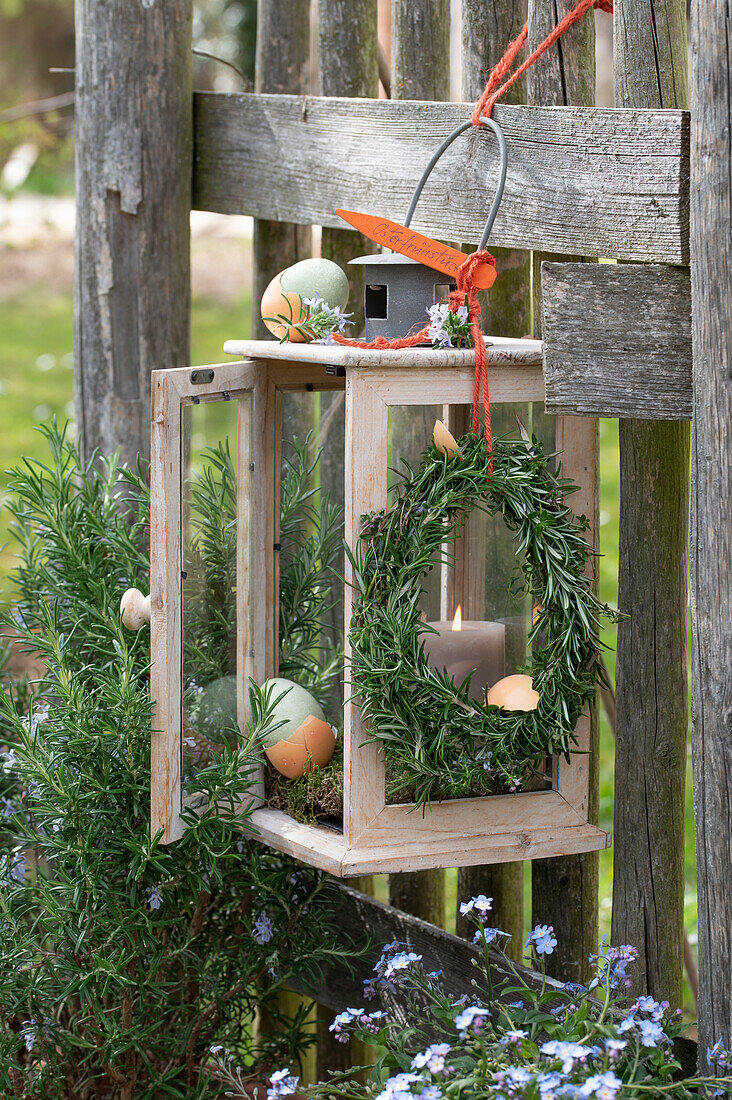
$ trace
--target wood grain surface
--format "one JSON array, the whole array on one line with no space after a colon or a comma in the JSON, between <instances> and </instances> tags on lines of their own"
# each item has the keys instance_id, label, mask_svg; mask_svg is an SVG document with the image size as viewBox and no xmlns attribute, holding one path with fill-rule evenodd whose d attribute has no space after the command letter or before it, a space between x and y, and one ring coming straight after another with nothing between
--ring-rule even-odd
<instances>
[{"instance_id":1,"label":"wood grain surface","mask_svg":"<svg viewBox=\"0 0 732 1100\"><path fill-rule=\"evenodd\" d=\"M334 208L343 207L402 220L421 170L449 132L470 116L470 104L212 93L197 93L194 99L194 207L292 222L340 227ZM498 106L494 116L504 129L510 153L506 192L491 238L492 244L564 253L674 263L688 262L688 115L679 111L618 111L610 109ZM419 204L413 228L433 237L478 243L498 171L496 144L486 133L468 132L441 159Z\"/></svg>"},{"instance_id":2,"label":"wood grain surface","mask_svg":"<svg viewBox=\"0 0 732 1100\"><path fill-rule=\"evenodd\" d=\"M664 265L635 265L544 263L542 267L542 325L547 412L557 413L689 421L692 409L691 345L691 295L688 270Z\"/></svg>"}]
</instances>

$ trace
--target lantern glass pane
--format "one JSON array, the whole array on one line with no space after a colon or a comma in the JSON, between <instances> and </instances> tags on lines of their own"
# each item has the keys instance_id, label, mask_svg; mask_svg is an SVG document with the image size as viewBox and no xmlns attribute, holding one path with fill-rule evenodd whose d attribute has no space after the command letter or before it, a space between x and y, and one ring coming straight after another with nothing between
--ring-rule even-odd
<instances>
[{"instance_id":1,"label":"lantern glass pane","mask_svg":"<svg viewBox=\"0 0 732 1100\"><path fill-rule=\"evenodd\" d=\"M235 744L239 734L237 719L237 476L240 462L245 483L239 485L239 492L246 492L249 473L251 394L243 394L236 400L215 399L182 406L181 457L182 580L181 773L181 799L187 806L195 803L195 775L229 744ZM243 548L243 560L248 560L248 547ZM248 622L241 626L248 633Z\"/></svg>"},{"instance_id":2,"label":"lantern glass pane","mask_svg":"<svg viewBox=\"0 0 732 1100\"><path fill-rule=\"evenodd\" d=\"M413 470L419 466L421 455L431 445L435 420L443 416L443 405L407 406L394 405L389 407L387 464L388 468L388 486L390 490L399 480L399 474L404 473L409 476L404 464L408 464ZM423 615L427 620L440 619L441 586L439 565L426 577L423 585L424 591L419 607ZM393 496L389 493L390 502Z\"/></svg>"},{"instance_id":3,"label":"lantern glass pane","mask_svg":"<svg viewBox=\"0 0 732 1100\"><path fill-rule=\"evenodd\" d=\"M517 554L513 535L500 515L490 516L476 509L469 516L450 552L455 558L449 566L436 563L423 583L424 592L420 604L423 619L439 632L438 636L425 634L425 647L430 663L449 672L457 685L474 669L468 693L475 699L483 701L487 690L501 678L525 668L528 661L527 642L533 608L530 595L522 591L521 556ZM394 484L403 459L414 469L419 465L421 453L431 444L434 421L448 416L445 406L391 406L389 420L389 486ZM554 418L545 415L543 404L496 404L491 407L493 437L518 435L520 422L530 434L535 433L550 454L554 451ZM552 786L552 761L548 759L542 776L535 777L525 789L542 790ZM506 793L499 789L473 792L465 797ZM457 423L469 424L469 409L458 414ZM387 797L387 803L410 801L406 796ZM391 780L387 763L387 792Z\"/></svg>"},{"instance_id":4,"label":"lantern glass pane","mask_svg":"<svg viewBox=\"0 0 732 1100\"><path fill-rule=\"evenodd\" d=\"M337 729L336 750L330 763L310 778L283 778L269 762L265 768L265 795L268 806L288 812L297 819L342 831L343 801L343 749L344 549L344 489L345 403L343 391L310 389L306 391L282 390L282 407L279 506L278 674L306 689L321 707L327 722Z\"/></svg>"}]
</instances>

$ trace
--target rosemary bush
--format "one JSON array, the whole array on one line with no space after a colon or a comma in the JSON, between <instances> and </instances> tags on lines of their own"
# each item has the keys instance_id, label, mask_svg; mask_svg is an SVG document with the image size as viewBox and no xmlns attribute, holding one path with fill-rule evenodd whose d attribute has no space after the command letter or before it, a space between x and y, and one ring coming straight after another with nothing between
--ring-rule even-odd
<instances>
[{"instance_id":1,"label":"rosemary bush","mask_svg":"<svg viewBox=\"0 0 732 1100\"><path fill-rule=\"evenodd\" d=\"M296 1061L306 1045L302 1014L280 1021L281 1033L254 1041L251 1024L254 1010L294 974L305 979L336 951L321 896L329 887L321 875L242 838L233 807L247 786L251 745L243 738L198 772L197 785L218 808L191 815L184 839L167 847L149 836L149 632L129 633L121 625L118 599L127 586L148 587L148 492L143 478L99 457L85 466L72 442L54 426L45 428L50 457L45 464L27 460L14 471L11 509L20 550L14 610L7 623L28 651L42 658L46 671L29 689L6 684L0 694L4 830L0 891L0 1095L5 1097L143 1100L165 1097L207 1098L224 1095L209 1049L224 1041L235 1053L249 1076L284 1058ZM200 496L201 515L209 518L210 549L223 569L227 556L215 490ZM215 595L215 585L200 595L202 609ZM208 620L216 629L221 608L209 608ZM268 701L252 692L261 717ZM212 490L223 471L214 459Z\"/></svg>"}]
</instances>

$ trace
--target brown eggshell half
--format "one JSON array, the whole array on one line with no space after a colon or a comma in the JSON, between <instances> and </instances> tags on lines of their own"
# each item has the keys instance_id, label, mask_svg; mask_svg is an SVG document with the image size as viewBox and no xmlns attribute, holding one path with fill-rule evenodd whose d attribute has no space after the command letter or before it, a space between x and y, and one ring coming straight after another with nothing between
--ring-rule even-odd
<instances>
[{"instance_id":1,"label":"brown eggshell half","mask_svg":"<svg viewBox=\"0 0 732 1100\"><path fill-rule=\"evenodd\" d=\"M280 339L289 332L288 338L289 342L306 342L306 337L296 330L279 323L273 319L281 316L295 324L303 320L306 314L298 294L284 291L281 285L280 279L283 272L279 272L270 282L264 292L261 301L261 316L265 325L273 335Z\"/></svg>"},{"instance_id":2,"label":"brown eggshell half","mask_svg":"<svg viewBox=\"0 0 732 1100\"><path fill-rule=\"evenodd\" d=\"M538 708L539 695L533 688L531 677L525 674L514 674L500 680L490 688L486 696L486 704L499 706L502 710L519 711L530 711Z\"/></svg>"},{"instance_id":3,"label":"brown eggshell half","mask_svg":"<svg viewBox=\"0 0 732 1100\"><path fill-rule=\"evenodd\" d=\"M309 754L305 745L293 743L292 741L281 740L274 745L264 750L269 761L276 770L286 777L292 779L299 778L305 774Z\"/></svg>"},{"instance_id":4,"label":"brown eggshell half","mask_svg":"<svg viewBox=\"0 0 732 1100\"><path fill-rule=\"evenodd\" d=\"M436 420L433 431L433 438L435 445L440 453L452 455L459 453L459 448L455 439L442 421Z\"/></svg>"},{"instance_id":5,"label":"brown eggshell half","mask_svg":"<svg viewBox=\"0 0 732 1100\"><path fill-rule=\"evenodd\" d=\"M310 715L301 725L296 732L295 736L302 731L304 733L305 745L310 755L313 768L324 767L330 760L334 753L336 741L332 728L327 722L314 716Z\"/></svg>"}]
</instances>

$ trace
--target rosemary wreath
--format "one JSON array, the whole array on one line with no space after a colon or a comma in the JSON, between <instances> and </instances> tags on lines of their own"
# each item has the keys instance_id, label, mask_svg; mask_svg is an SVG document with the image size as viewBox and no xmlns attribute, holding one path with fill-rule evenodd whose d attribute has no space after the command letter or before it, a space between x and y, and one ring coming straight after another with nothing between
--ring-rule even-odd
<instances>
[{"instance_id":1,"label":"rosemary wreath","mask_svg":"<svg viewBox=\"0 0 732 1100\"><path fill-rule=\"evenodd\" d=\"M407 466L392 490L395 498L386 510L362 517L362 531L355 547L347 550L353 569L356 594L350 631L352 687L372 735L385 751L389 797L407 796L422 808L432 801L522 788L552 753L568 756L576 742L575 727L585 704L594 696L599 673L600 619L618 617L596 598L585 567L594 552L586 543L587 518L574 515L564 498L578 487L553 472L536 437L494 439L492 461L483 437L469 433L459 441L459 454L443 456L433 444L422 456L417 470ZM528 671L540 698L536 711L510 712L476 703L468 694L469 678L459 685L429 665L424 650L425 627L419 608L424 579L436 562L453 559L450 548L466 515L474 508L503 516L523 560L510 581L514 596L530 592L538 608L528 639L535 647Z\"/></svg>"}]
</instances>

